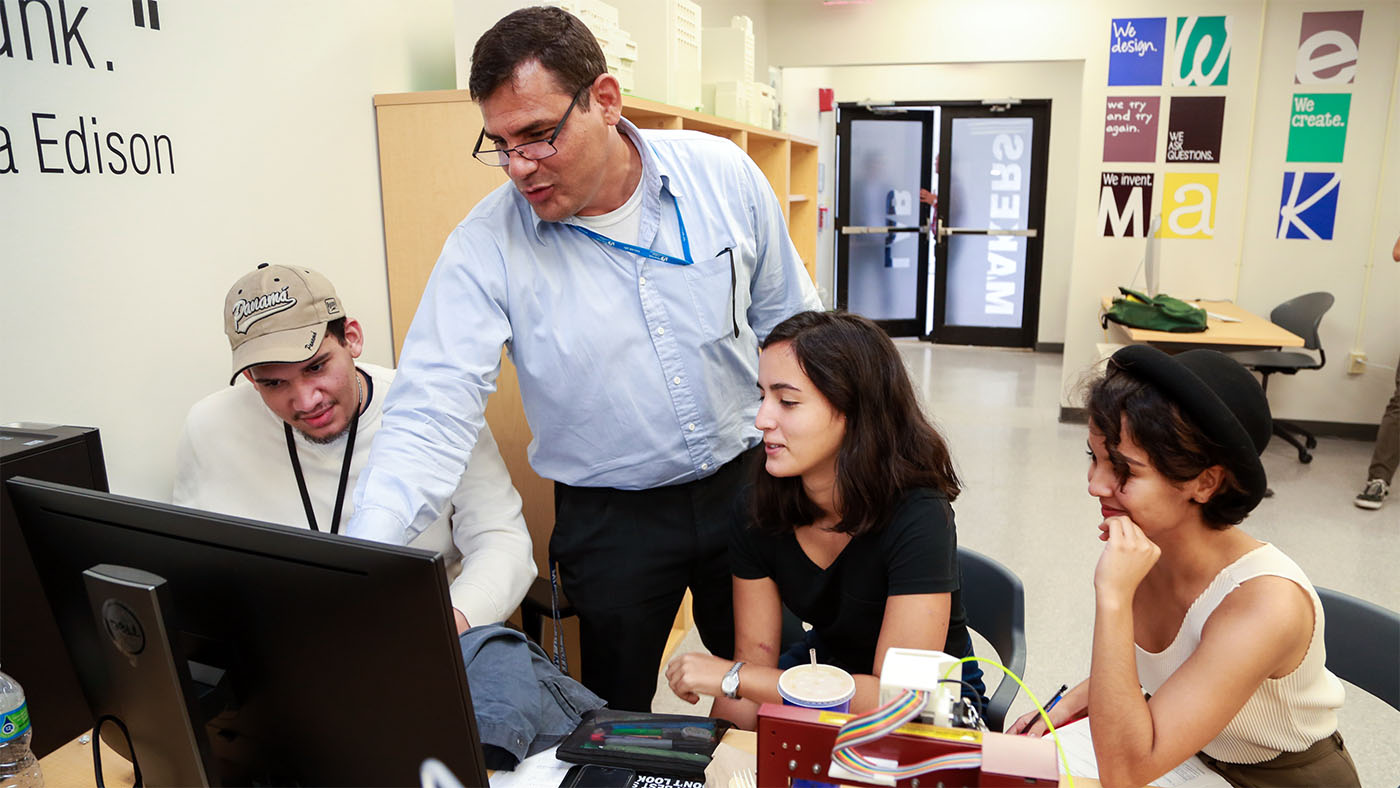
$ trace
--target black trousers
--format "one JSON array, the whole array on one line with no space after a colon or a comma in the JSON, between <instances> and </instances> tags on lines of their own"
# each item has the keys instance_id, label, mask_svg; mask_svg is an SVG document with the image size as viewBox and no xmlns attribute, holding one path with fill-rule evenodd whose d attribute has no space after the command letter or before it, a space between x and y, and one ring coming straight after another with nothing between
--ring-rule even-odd
<instances>
[{"instance_id":1,"label":"black trousers","mask_svg":"<svg viewBox=\"0 0 1400 788\"><path fill-rule=\"evenodd\" d=\"M562 585L580 617L582 682L616 710L649 711L663 652L671 626L687 588L692 591L694 618L703 643L712 653L729 659L733 652L732 582L727 553L730 524L737 496L746 480L746 460L757 451L750 449L705 479L668 487L636 491L555 485L556 518L549 554L558 565Z\"/></svg>"}]
</instances>

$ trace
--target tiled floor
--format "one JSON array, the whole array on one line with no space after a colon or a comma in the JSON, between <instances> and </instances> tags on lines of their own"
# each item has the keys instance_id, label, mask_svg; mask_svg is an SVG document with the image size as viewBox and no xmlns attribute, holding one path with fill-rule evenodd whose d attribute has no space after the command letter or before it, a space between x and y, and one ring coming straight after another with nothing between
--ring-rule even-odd
<instances>
[{"instance_id":1,"label":"tiled floor","mask_svg":"<svg viewBox=\"0 0 1400 788\"><path fill-rule=\"evenodd\" d=\"M1099 555L1097 503L1085 491L1084 425L1058 423L1061 356L1052 354L942 346L902 340L898 343L927 409L948 438L965 487L955 506L960 543L1000 560L1020 576L1027 590L1028 685L1041 695L1087 675L1093 619L1092 571ZM1378 512L1357 509L1350 501L1361 486L1371 450L1370 443L1321 438L1312 464L1300 465L1292 448L1276 440L1263 455L1275 497L1266 500L1241 526L1254 536L1277 545L1303 567L1314 583L1359 596L1396 611L1400 605L1400 496ZM1341 713L1341 728L1366 786L1400 784L1400 712L1349 686L1346 706ZM705 713L677 699L659 680L656 709ZM692 633L677 651L699 650L698 638ZM1011 718L1030 708L1023 694L1013 707Z\"/></svg>"}]
</instances>

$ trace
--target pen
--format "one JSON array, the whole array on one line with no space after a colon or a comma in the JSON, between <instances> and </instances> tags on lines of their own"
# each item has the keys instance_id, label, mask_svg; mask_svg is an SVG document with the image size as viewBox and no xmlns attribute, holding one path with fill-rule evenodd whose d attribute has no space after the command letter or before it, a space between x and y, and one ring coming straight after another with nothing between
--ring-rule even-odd
<instances>
[{"instance_id":1,"label":"pen","mask_svg":"<svg viewBox=\"0 0 1400 788\"><path fill-rule=\"evenodd\" d=\"M1047 714L1061 699L1065 691L1068 689L1067 685L1062 685L1045 706L1044 709Z\"/></svg>"}]
</instances>

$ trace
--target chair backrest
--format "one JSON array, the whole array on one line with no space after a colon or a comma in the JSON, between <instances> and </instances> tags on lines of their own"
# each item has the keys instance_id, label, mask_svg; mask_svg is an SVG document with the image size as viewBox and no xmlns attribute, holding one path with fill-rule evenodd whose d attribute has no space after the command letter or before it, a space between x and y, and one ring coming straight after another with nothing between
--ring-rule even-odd
<instances>
[{"instance_id":1,"label":"chair backrest","mask_svg":"<svg viewBox=\"0 0 1400 788\"><path fill-rule=\"evenodd\" d=\"M1001 563L964 547L958 547L958 555L961 578L961 598L968 620L969 627L979 633L995 648L1001 663L1019 676L1024 674L1026 658L1026 641L1024 631L1025 606L1023 585L1017 576ZM990 730L1002 732L1006 714L1019 688L1016 682L1004 677L989 701L985 717ZM986 671L988 675L995 673L993 669Z\"/></svg>"},{"instance_id":2,"label":"chair backrest","mask_svg":"<svg viewBox=\"0 0 1400 788\"><path fill-rule=\"evenodd\" d=\"M1323 316L1333 305L1335 300L1333 294L1326 292L1314 292L1299 296L1284 302L1275 307L1270 314L1270 321L1304 339L1306 348L1310 350L1321 350L1320 340L1318 330Z\"/></svg>"},{"instance_id":3,"label":"chair backrest","mask_svg":"<svg viewBox=\"0 0 1400 788\"><path fill-rule=\"evenodd\" d=\"M1324 637L1327 656L1326 665L1331 672L1400 710L1400 646L1400 615L1367 601L1330 589L1315 587L1323 606L1325 619Z\"/></svg>"}]
</instances>

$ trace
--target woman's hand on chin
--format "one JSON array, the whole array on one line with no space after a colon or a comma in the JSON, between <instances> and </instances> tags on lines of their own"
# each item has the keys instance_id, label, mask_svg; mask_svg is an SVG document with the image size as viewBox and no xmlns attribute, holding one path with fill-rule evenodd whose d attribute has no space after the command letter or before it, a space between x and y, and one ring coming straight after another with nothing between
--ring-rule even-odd
<instances>
[{"instance_id":1,"label":"woman's hand on chin","mask_svg":"<svg viewBox=\"0 0 1400 788\"><path fill-rule=\"evenodd\" d=\"M1106 519L1099 527L1101 532L1100 537L1106 544L1096 567L1094 577L1094 585L1099 597L1130 603L1138 585L1155 564L1160 556L1160 548L1148 538L1139 526L1126 516L1114 516Z\"/></svg>"}]
</instances>

